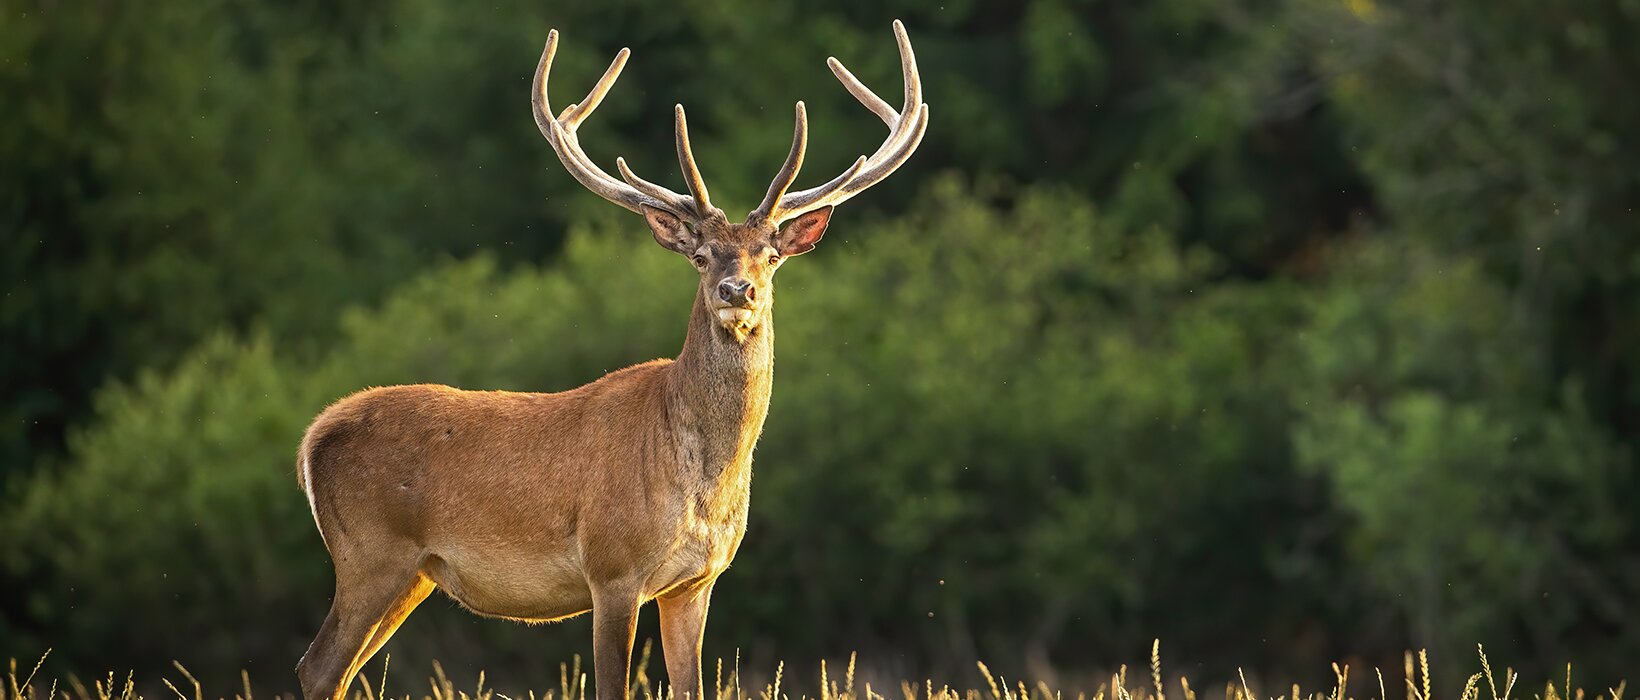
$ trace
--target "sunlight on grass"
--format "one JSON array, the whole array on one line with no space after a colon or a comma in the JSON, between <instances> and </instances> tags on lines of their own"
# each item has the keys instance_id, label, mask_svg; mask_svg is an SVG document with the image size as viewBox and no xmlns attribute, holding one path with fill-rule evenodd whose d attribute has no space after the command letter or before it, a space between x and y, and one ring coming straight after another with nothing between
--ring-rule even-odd
<instances>
[{"instance_id":1,"label":"sunlight on grass","mask_svg":"<svg viewBox=\"0 0 1640 700\"><path fill-rule=\"evenodd\" d=\"M984 685L976 688L924 680L900 680L897 688L875 688L869 683L856 684L856 657L852 653L841 680L831 675L822 660L815 693L784 687L784 663L778 663L772 680L759 688L743 687L738 656L726 666L720 657L712 679L713 700L794 700L831 700L1066 700L1066 692L1039 681L1034 686L993 673L982 661L975 664ZM385 658L375 685L361 672L349 700L589 700L588 678L578 655L571 663L560 664L560 687L539 693L531 689L524 698L512 698L485 686L485 673L480 670L471 691L456 687L435 660L426 691L385 693L390 657ZM88 686L71 673L63 686L36 678L50 650L20 680L17 659L10 660L6 686L0 689L0 700L144 700L131 673L120 679L112 672ZM1167 700L1169 686L1162 672L1159 639L1151 648L1149 678L1130 679L1126 664L1091 692L1076 690L1074 700ZM1224 700L1353 700L1349 665L1333 664L1334 687L1323 691L1305 691L1296 683L1280 693L1277 685L1255 691L1243 672L1224 684ZM1404 655L1404 692L1392 697L1380 668L1365 682L1366 700L1445 700L1452 695L1438 694L1432 686L1427 652ZM1480 670L1469 676L1454 700L1483 700L1483 682L1489 700L1526 700L1514 695L1520 678L1510 667L1495 675L1483 647L1476 645ZM1591 695L1572 685L1572 668L1568 663L1564 680L1546 679L1541 692L1532 694L1533 700L1623 700L1627 682ZM648 674L651 647L646 642L632 681L632 698L646 700L673 700L662 683L652 681ZM168 678L161 681L177 700L208 700L200 684L180 662L172 662L191 692L186 693ZM241 671L241 687L231 696L232 700L255 700L249 675ZM1198 700L1197 688L1181 675L1174 682L1183 700ZM274 700L292 697L274 694Z\"/></svg>"}]
</instances>

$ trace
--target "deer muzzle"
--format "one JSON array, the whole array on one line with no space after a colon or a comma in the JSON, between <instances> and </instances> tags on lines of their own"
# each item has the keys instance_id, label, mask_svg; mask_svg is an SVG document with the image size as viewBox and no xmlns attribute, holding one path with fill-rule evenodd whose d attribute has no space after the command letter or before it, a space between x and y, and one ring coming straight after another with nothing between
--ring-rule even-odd
<instances>
[{"instance_id":1,"label":"deer muzzle","mask_svg":"<svg viewBox=\"0 0 1640 700\"><path fill-rule=\"evenodd\" d=\"M731 277L721 280L717 288L717 292L721 301L730 306L746 308L752 305L756 297L756 289L751 280L740 277Z\"/></svg>"}]
</instances>

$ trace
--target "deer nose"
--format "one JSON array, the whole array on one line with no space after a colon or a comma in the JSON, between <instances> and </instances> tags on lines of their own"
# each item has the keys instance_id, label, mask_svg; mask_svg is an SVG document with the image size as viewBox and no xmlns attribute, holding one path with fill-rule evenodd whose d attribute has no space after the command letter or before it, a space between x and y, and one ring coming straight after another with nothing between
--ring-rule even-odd
<instances>
[{"instance_id":1,"label":"deer nose","mask_svg":"<svg viewBox=\"0 0 1640 700\"><path fill-rule=\"evenodd\" d=\"M718 288L718 294L723 301L733 305L746 306L755 299L755 288L749 279L732 277L720 281Z\"/></svg>"}]
</instances>

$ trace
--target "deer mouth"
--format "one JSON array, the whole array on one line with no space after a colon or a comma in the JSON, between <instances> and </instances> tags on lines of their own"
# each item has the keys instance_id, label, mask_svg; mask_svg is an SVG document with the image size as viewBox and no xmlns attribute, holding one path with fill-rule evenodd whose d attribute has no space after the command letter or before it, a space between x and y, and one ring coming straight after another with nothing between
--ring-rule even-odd
<instances>
[{"instance_id":1,"label":"deer mouth","mask_svg":"<svg viewBox=\"0 0 1640 700\"><path fill-rule=\"evenodd\" d=\"M754 309L747 307L731 306L717 309L717 314L720 322L727 326L747 326L751 324L755 315Z\"/></svg>"}]
</instances>

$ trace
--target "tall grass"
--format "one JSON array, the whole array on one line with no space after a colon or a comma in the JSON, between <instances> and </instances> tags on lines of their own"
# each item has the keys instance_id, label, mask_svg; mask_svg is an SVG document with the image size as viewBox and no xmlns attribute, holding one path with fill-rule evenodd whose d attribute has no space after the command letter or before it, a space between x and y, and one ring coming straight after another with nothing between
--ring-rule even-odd
<instances>
[{"instance_id":1,"label":"tall grass","mask_svg":"<svg viewBox=\"0 0 1640 700\"><path fill-rule=\"evenodd\" d=\"M821 661L818 682L812 691L784 686L784 663L777 665L772 680L757 687L743 686L738 654L727 668L722 658L717 661L708 692L717 700L795 700L823 700L1068 700L1167 700L1170 686L1163 675L1159 641L1151 649L1148 677L1131 677L1125 664L1092 691L1078 690L1072 696L1039 680L1033 685L992 672L982 661L975 664L983 684L977 687L930 680L899 680L896 687L874 687L868 682L856 683L856 657L851 655L840 680ZM1483 647L1477 646L1479 667L1455 694L1438 693L1431 683L1427 652L1405 653L1403 671L1404 685L1392 696L1381 668L1365 681L1357 680L1353 691L1349 665L1333 664L1334 685L1326 690L1305 691L1296 683L1287 688L1273 686L1255 691L1243 672L1224 683L1224 700L1508 700L1624 700L1626 681L1592 694L1573 686L1570 663L1563 679L1549 679L1527 699L1512 668L1495 675ZM434 661L426 690L387 691L387 670L390 658L385 659L375 685L361 672L349 700L590 700L587 674L578 655L572 662L560 665L560 687L513 698L489 688L481 670L471 690L457 687ZM132 674L119 678L112 672L88 686L72 672L61 687L55 678L47 684L37 676L50 652L46 652L21 679L17 659L11 659L0 700L145 700ZM663 685L648 676L651 647L645 643L630 687L634 700L674 700ZM184 683L182 689L169 678L160 679L169 693L153 700L208 700L201 685L180 662L173 662ZM1197 687L1182 675L1174 679L1175 700L1199 700ZM241 671L241 686L231 696L216 695L221 700L256 700L248 674ZM300 700L289 695L274 694L271 700Z\"/></svg>"}]
</instances>

